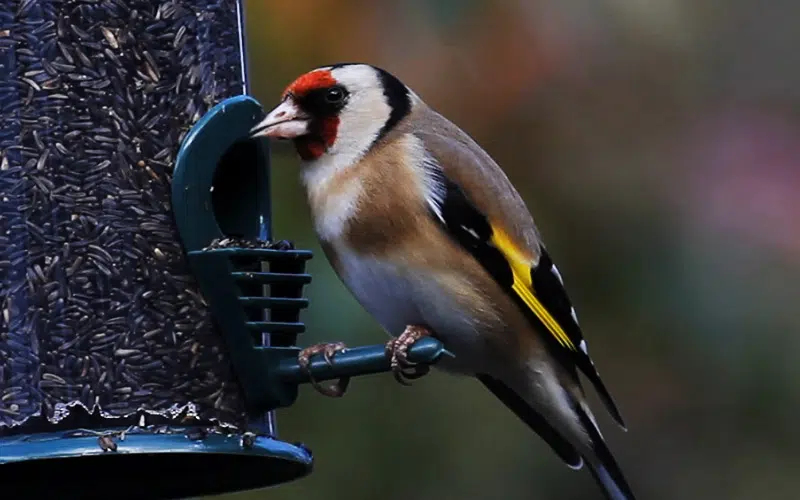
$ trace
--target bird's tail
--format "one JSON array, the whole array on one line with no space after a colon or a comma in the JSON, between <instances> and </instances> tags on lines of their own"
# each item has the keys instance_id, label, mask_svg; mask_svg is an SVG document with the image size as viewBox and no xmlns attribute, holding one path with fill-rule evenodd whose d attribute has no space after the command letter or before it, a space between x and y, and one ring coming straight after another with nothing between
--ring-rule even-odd
<instances>
[{"instance_id":1,"label":"bird's tail","mask_svg":"<svg viewBox=\"0 0 800 500\"><path fill-rule=\"evenodd\" d=\"M585 457L585 461L596 481L602 488L608 500L635 500L635 496L623 474L621 469L600 433L594 421L580 404L576 404L575 409L583 426L590 437L594 457Z\"/></svg>"},{"instance_id":2,"label":"bird's tail","mask_svg":"<svg viewBox=\"0 0 800 500\"><path fill-rule=\"evenodd\" d=\"M608 500L634 500L634 496L630 491L627 484L621 483L613 477L609 469L603 465L596 466L590 463L588 467L597 482L602 488Z\"/></svg>"},{"instance_id":3,"label":"bird's tail","mask_svg":"<svg viewBox=\"0 0 800 500\"><path fill-rule=\"evenodd\" d=\"M605 443L594 421L582 403L571 398L571 406L576 413L583 428L588 435L589 441L584 445L576 447L561 434L523 398L510 387L498 379L485 374L478 374L477 378L497 397L525 423L540 436L570 468L579 469L585 462L608 500L636 500L634 495L613 455Z\"/></svg>"}]
</instances>

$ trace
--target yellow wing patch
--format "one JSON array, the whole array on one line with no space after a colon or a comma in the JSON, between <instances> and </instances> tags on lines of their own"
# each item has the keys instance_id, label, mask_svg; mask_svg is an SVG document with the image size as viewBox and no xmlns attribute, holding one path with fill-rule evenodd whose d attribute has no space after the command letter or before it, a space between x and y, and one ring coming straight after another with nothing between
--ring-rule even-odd
<instances>
[{"instance_id":1,"label":"yellow wing patch","mask_svg":"<svg viewBox=\"0 0 800 500\"><path fill-rule=\"evenodd\" d=\"M531 269L532 261L524 255L505 232L496 226L492 225L492 234L491 243L504 255L512 270L513 280L512 290L519 296L563 347L576 351L575 345L560 325L534 294L531 276Z\"/></svg>"}]
</instances>

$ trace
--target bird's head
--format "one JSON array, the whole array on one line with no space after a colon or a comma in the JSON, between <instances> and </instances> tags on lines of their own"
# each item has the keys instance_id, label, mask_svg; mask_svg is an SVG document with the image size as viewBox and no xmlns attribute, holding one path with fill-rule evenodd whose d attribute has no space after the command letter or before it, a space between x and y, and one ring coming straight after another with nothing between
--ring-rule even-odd
<instances>
[{"instance_id":1,"label":"bird's head","mask_svg":"<svg viewBox=\"0 0 800 500\"><path fill-rule=\"evenodd\" d=\"M302 75L293 81L283 93L281 102L258 124L251 130L251 137L266 137L292 140L301 158L308 163L325 155L342 154L355 157L363 154L411 110L411 91L395 77L384 70L367 64L349 63L318 68Z\"/></svg>"}]
</instances>

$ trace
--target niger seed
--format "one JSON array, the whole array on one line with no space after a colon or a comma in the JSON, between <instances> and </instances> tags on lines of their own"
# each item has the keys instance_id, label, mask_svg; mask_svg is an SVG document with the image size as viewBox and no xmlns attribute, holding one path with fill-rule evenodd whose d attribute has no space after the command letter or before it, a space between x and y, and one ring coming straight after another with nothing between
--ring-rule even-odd
<instances>
[{"instance_id":1,"label":"niger seed","mask_svg":"<svg viewBox=\"0 0 800 500\"><path fill-rule=\"evenodd\" d=\"M178 417L168 409L192 405L199 418L240 426L245 418L243 403L220 337L185 262L170 210L171 176L180 142L194 122L218 101L244 92L236 0L116 0L69 2L46 0L0 1L0 59L13 46L10 67L0 67L0 115L8 118L0 129L0 389L0 434L38 432L57 419L82 415L87 428L100 425L69 402L98 408L102 415L123 419L143 408L167 422ZM100 444L109 450L117 445L113 439Z\"/></svg>"}]
</instances>

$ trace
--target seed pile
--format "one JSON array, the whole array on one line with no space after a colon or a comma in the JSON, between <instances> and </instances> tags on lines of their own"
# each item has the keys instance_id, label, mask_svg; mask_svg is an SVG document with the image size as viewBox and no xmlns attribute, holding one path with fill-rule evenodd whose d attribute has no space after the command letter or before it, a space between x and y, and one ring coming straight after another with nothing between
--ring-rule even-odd
<instances>
[{"instance_id":1,"label":"seed pile","mask_svg":"<svg viewBox=\"0 0 800 500\"><path fill-rule=\"evenodd\" d=\"M290 250L294 249L293 243L286 240L280 240L274 242L250 239L230 238L221 238L212 240L208 246L203 250L208 250L228 248L265 249Z\"/></svg>"},{"instance_id":2,"label":"seed pile","mask_svg":"<svg viewBox=\"0 0 800 500\"><path fill-rule=\"evenodd\" d=\"M220 100L243 92L237 0L8 0L0 3L0 364L0 434L29 430L26 421L56 420L81 407L93 408L106 417L133 415L141 408L171 415L192 406L200 418L238 424L243 420L242 400L219 336L185 262L170 209L170 183L174 160L184 134L195 121Z\"/></svg>"}]
</instances>

